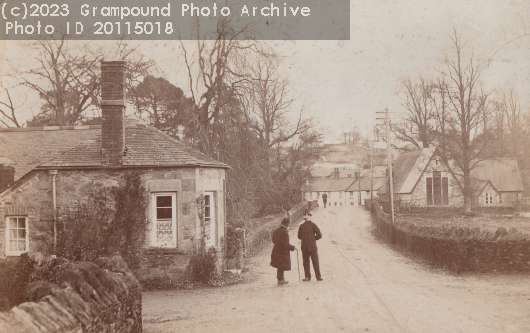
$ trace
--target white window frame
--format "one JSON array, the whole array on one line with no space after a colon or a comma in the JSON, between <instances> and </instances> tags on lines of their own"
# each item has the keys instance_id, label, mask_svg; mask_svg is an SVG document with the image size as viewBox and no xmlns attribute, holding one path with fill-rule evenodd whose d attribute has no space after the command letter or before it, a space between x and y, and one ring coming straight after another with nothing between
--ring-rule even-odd
<instances>
[{"instance_id":1,"label":"white window frame","mask_svg":"<svg viewBox=\"0 0 530 333\"><path fill-rule=\"evenodd\" d=\"M178 232L177 209L177 192L153 192L152 195L152 210L151 215L152 221L151 240L150 247L155 248L178 248ZM172 201L172 219L171 217L173 236L173 244L167 245L157 243L157 225L158 227L157 218L157 201L156 199L160 196L170 196Z\"/></svg>"},{"instance_id":2,"label":"white window frame","mask_svg":"<svg viewBox=\"0 0 530 333\"><path fill-rule=\"evenodd\" d=\"M206 215L206 201L205 204L205 210L204 212L205 216L205 220L209 218L210 220L209 233L209 239L204 240L207 247L215 246L214 247L218 245L218 227L217 204L217 196L215 191L205 191L203 196L210 196L210 215L208 218Z\"/></svg>"},{"instance_id":3,"label":"white window frame","mask_svg":"<svg viewBox=\"0 0 530 333\"><path fill-rule=\"evenodd\" d=\"M27 253L29 250L29 232L28 217L26 216L6 216L6 232L5 236L6 244L6 255L9 256L19 256L24 253ZM14 251L10 250L10 245L11 237L10 239L11 219L13 219L14 218L18 219L20 218L24 218L25 220L25 250L23 251Z\"/></svg>"}]
</instances>

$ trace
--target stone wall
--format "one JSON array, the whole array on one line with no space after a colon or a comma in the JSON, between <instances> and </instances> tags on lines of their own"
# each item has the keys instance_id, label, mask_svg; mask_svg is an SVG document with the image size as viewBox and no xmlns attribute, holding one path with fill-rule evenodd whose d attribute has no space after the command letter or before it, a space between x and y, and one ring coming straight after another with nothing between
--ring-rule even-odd
<instances>
[{"instance_id":1,"label":"stone wall","mask_svg":"<svg viewBox=\"0 0 530 333\"><path fill-rule=\"evenodd\" d=\"M135 246L138 266L133 268L136 274L145 278L158 276L179 275L184 271L189 258L188 253L193 249L194 245L201 233L197 215L197 196L203 191L212 191L216 193L217 232L218 239L216 247L221 253L225 226L224 187L225 171L220 169L188 167L190 168L139 168L148 201L151 199L151 193L168 191L177 193L177 248L167 249L154 248L150 246L152 229L146 231L145 237L140 238ZM0 258L5 257L5 217L15 213L28 217L29 252L48 255L53 253L53 227L52 176L46 171L35 171L0 195ZM83 170L59 171L56 178L57 204L59 209L74 205L78 202L84 202L89 196L98 191L102 191L118 185L125 169L95 169ZM150 203L146 211L147 222L152 221L153 207Z\"/></svg>"},{"instance_id":2,"label":"stone wall","mask_svg":"<svg viewBox=\"0 0 530 333\"><path fill-rule=\"evenodd\" d=\"M401 221L396 222L392 225L388 214L383 212L378 203L374 203L375 220L379 234L386 240L395 244L402 249L419 257L438 267L442 267L457 272L530 272L530 235L521 233L514 229L508 230L500 228L494 233L477 228L465 227L424 227Z\"/></svg>"},{"instance_id":3,"label":"stone wall","mask_svg":"<svg viewBox=\"0 0 530 333\"><path fill-rule=\"evenodd\" d=\"M247 230L245 243L246 255L253 255L259 252L267 244L271 243L272 232L279 226L282 219L285 215L281 214L278 214L253 220L249 225L256 226ZM303 210L307 208L308 202L305 201L293 207L289 212L291 219L290 229L296 228L296 223L302 219L303 215ZM311 202L312 209L315 209L318 205L317 200ZM291 241L292 244L295 241Z\"/></svg>"},{"instance_id":4,"label":"stone wall","mask_svg":"<svg viewBox=\"0 0 530 333\"><path fill-rule=\"evenodd\" d=\"M82 263L74 264L65 270L59 284L38 282L28 285L28 296L31 301L22 304L6 312L0 312L0 332L24 333L29 332L142 332L142 303L141 286L120 256L109 258L99 258L96 263Z\"/></svg>"}]
</instances>

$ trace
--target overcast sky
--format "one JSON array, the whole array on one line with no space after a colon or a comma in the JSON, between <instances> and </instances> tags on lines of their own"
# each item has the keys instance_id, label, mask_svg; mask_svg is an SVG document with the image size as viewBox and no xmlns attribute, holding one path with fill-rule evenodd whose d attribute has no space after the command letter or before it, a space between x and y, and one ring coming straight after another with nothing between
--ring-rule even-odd
<instances>
[{"instance_id":1,"label":"overcast sky","mask_svg":"<svg viewBox=\"0 0 530 333\"><path fill-rule=\"evenodd\" d=\"M530 37L519 39L505 46L506 42L530 30L530 1L486 0L441 0L437 1L419 0L351 0L351 36L349 41L272 41L268 42L285 57L284 72L291 82L298 99L297 109L305 104L308 112L314 114L321 126L328 129L328 142L345 126L358 125L367 135L375 121L375 111L382 111L386 107L395 112L402 111L402 99L397 95L402 80L419 76L434 77L442 67L442 61L451 48L450 36L454 27L479 60L492 60L483 73L482 80L487 89L506 89L512 86L523 101L529 102L530 72ZM146 41L141 43L145 52L155 59L164 77L185 89L185 71L182 67L182 59L175 58L178 42L156 42ZM10 44L0 44L4 57L27 57L10 51Z\"/></svg>"}]
</instances>

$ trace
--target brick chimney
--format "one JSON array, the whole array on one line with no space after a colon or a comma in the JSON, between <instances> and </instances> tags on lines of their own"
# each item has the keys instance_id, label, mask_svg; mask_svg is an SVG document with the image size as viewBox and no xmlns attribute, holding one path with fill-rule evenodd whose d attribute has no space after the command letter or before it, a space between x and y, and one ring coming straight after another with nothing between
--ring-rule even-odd
<instances>
[{"instance_id":1,"label":"brick chimney","mask_svg":"<svg viewBox=\"0 0 530 333\"><path fill-rule=\"evenodd\" d=\"M7 189L9 187L14 183L14 179L15 171L14 167L2 164L0 164L0 193Z\"/></svg>"},{"instance_id":2,"label":"brick chimney","mask_svg":"<svg viewBox=\"0 0 530 333\"><path fill-rule=\"evenodd\" d=\"M101 61L101 98L102 120L102 149L103 161L105 165L116 166L121 165L124 153L125 144L124 127L125 99L125 92L126 88L125 81L125 61Z\"/></svg>"}]
</instances>

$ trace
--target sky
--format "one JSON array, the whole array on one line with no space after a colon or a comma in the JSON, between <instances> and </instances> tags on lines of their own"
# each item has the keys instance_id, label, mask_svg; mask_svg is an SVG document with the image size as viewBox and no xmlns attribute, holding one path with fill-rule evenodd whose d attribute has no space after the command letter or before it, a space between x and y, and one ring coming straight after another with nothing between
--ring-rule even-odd
<instances>
[{"instance_id":1,"label":"sky","mask_svg":"<svg viewBox=\"0 0 530 333\"><path fill-rule=\"evenodd\" d=\"M530 102L530 37L522 38L508 42L530 30L530 1L469 0L464 2L455 0L428 1L424 0L350 0L350 41L266 41L283 57L282 72L289 80L297 100L293 108L292 119L302 107L315 118L319 128L326 132L326 141L331 142L338 138L342 128L356 126L368 137L376 120L376 113L388 108L395 119L403 109L403 97L399 95L401 84L407 78L415 79L421 75L428 78L438 76L443 67L443 60L452 51L450 37L455 28L466 48L473 51L475 58L485 66L481 80L486 90L500 92L512 87L524 103ZM154 59L158 66L160 75L182 88L186 87L186 72L181 58L177 57L179 45L177 41L143 41L140 46L146 54ZM23 56L12 43L0 42L0 57L20 60Z\"/></svg>"}]
</instances>

